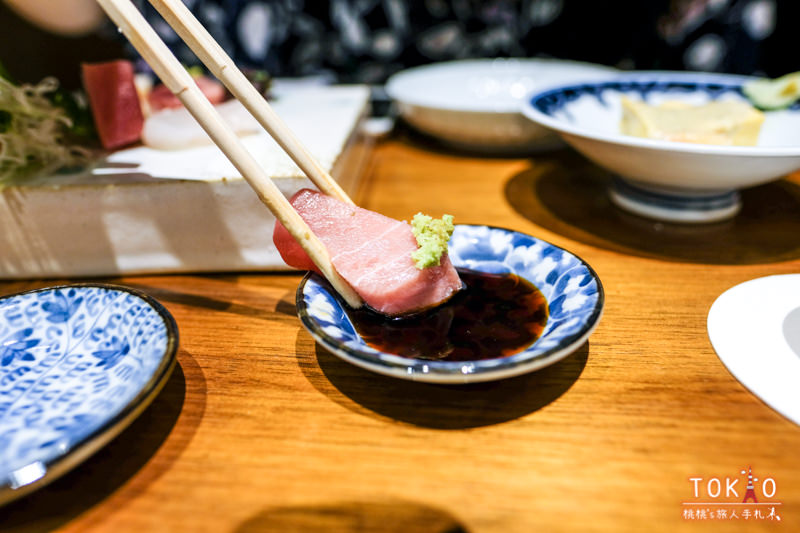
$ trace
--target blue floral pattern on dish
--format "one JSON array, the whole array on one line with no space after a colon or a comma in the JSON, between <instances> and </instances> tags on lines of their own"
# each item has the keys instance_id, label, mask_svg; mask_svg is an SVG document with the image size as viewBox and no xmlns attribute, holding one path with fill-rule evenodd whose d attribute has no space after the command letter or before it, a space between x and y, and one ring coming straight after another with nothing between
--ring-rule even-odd
<instances>
[{"instance_id":1,"label":"blue floral pattern on dish","mask_svg":"<svg viewBox=\"0 0 800 533\"><path fill-rule=\"evenodd\" d=\"M686 75L672 73L663 75L654 74L647 77L635 75L624 75L617 79L595 83L576 84L543 91L533 96L530 103L533 108L548 116L562 115L570 121L568 105L584 97L596 99L601 105L606 105L605 95L610 92L614 94L635 94L642 100L648 101L651 95L672 95L703 94L710 100L715 100L725 95L734 95L739 98L745 99L742 89L743 83L754 78L731 76L722 77L711 74L692 73L693 78L699 78L699 82L685 79ZM800 100L788 108L792 110L800 110Z\"/></svg>"},{"instance_id":2,"label":"blue floral pattern on dish","mask_svg":"<svg viewBox=\"0 0 800 533\"><path fill-rule=\"evenodd\" d=\"M34 464L43 476L50 463L64 456L110 425L145 394L171 370L177 342L177 331L170 315L152 299L127 289L98 285L73 285L29 292L0 299L0 489L24 485L18 474Z\"/></svg>"},{"instance_id":3,"label":"blue floral pattern on dish","mask_svg":"<svg viewBox=\"0 0 800 533\"><path fill-rule=\"evenodd\" d=\"M348 317L344 306L326 282L316 275L307 275L298 289L297 298L298 313L304 325L318 342L345 360L380 373L416 380L446 383L458 383L499 379L534 370L561 359L582 344L597 325L602 311L604 297L601 282L590 266L574 255L549 243L528 235L504 229L485 226L457 225L450 243L449 255L455 266L491 273L514 273L532 282L548 299L550 315L542 336L527 349L511 356L470 362L435 361L410 359L379 351L367 345L357 333Z\"/></svg>"},{"instance_id":4,"label":"blue floral pattern on dish","mask_svg":"<svg viewBox=\"0 0 800 533\"><path fill-rule=\"evenodd\" d=\"M560 112L565 113L567 105L581 98L586 97L594 98L604 105L604 94L610 91L623 94L634 94L647 101L650 95L671 95L703 93L711 100L715 100L724 95L732 94L743 99L742 83L749 78L743 78L739 81L723 81L711 75L704 81L691 81L676 79L672 79L668 77L651 79L622 79L597 83L586 83L544 91L534 96L531 101L531 106L542 113L552 116ZM791 105L789 109L800 110L800 100Z\"/></svg>"}]
</instances>

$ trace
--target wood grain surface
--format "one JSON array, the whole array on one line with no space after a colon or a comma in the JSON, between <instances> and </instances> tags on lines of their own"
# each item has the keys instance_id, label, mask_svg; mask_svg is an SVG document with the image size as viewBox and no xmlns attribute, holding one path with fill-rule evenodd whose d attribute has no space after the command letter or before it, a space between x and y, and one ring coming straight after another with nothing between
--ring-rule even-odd
<instances>
[{"instance_id":1,"label":"wood grain surface","mask_svg":"<svg viewBox=\"0 0 800 533\"><path fill-rule=\"evenodd\" d=\"M565 360L535 373L500 382L455 387L418 384L375 375L340 360L314 343L295 316L294 297L299 274L234 274L131 277L109 280L141 289L160 300L174 316L180 328L179 366L156 401L120 436L77 469L35 493L0 509L0 531L139 532L371 531L502 532L559 531L791 531L800 529L800 428L770 409L729 374L712 350L706 331L707 310L722 291L759 276L800 272L800 174L743 192L743 213L728 223L695 227L660 224L624 214L611 206L604 193L608 175L569 150L525 158L479 158L449 151L406 133L377 145L356 199L362 206L405 220L418 211L454 214L457 222L491 224L529 233L577 253L598 272L606 292L606 311L590 341ZM758 477L775 479L781 522L755 518L686 520L682 503L693 500L691 477L741 478L740 470L750 465ZM0 295L53 284L53 280L0 283Z\"/></svg>"}]
</instances>

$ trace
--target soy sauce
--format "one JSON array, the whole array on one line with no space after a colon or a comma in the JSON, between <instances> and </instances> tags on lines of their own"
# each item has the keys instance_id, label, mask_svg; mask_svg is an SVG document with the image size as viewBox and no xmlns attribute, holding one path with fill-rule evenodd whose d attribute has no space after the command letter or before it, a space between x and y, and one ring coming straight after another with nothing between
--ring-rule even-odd
<instances>
[{"instance_id":1,"label":"soy sauce","mask_svg":"<svg viewBox=\"0 0 800 533\"><path fill-rule=\"evenodd\" d=\"M541 335L548 318L548 306L545 296L530 282L514 274L491 274L463 269L457 269L466 287L443 305L424 313L405 318L390 318L368 310L350 310L350 317L357 331L367 344L382 351L410 358L449 361L471 361L509 356L528 347Z\"/></svg>"}]
</instances>

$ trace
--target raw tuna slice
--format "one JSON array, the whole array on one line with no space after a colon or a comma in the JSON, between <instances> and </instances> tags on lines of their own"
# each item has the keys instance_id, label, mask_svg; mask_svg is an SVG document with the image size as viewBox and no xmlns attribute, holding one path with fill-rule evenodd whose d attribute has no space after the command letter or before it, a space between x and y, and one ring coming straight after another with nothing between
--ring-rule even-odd
<instances>
[{"instance_id":1,"label":"raw tuna slice","mask_svg":"<svg viewBox=\"0 0 800 533\"><path fill-rule=\"evenodd\" d=\"M123 60L82 65L82 76L100 141L105 149L114 149L138 141L142 131L144 120L137 91L134 82L134 72L132 62Z\"/></svg>"},{"instance_id":2,"label":"raw tuna slice","mask_svg":"<svg viewBox=\"0 0 800 533\"><path fill-rule=\"evenodd\" d=\"M338 273L349 283L368 305L377 311L389 315L400 315L422 310L446 301L462 287L461 281L448 256L443 256L440 266L417 269L410 255L418 247L410 225L361 208L350 205L315 191L304 189L294 195L290 203L324 244ZM273 240L284 261L291 266L301 269L317 270L310 259L282 225L276 222Z\"/></svg>"},{"instance_id":3,"label":"raw tuna slice","mask_svg":"<svg viewBox=\"0 0 800 533\"><path fill-rule=\"evenodd\" d=\"M183 107L183 105L179 98L175 95L163 84L159 84L148 94L148 101L152 112L167 108L171 109ZM201 76L193 79L209 101L213 104L218 104L223 102L227 94L225 87L219 82L207 76Z\"/></svg>"}]
</instances>

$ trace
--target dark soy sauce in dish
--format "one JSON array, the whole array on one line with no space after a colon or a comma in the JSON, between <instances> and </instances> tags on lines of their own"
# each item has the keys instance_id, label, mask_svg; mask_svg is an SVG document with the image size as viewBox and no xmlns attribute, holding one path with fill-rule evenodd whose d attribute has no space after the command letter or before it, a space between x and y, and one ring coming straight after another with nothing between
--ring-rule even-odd
<instances>
[{"instance_id":1,"label":"dark soy sauce in dish","mask_svg":"<svg viewBox=\"0 0 800 533\"><path fill-rule=\"evenodd\" d=\"M424 313L402 318L390 318L369 310L350 310L349 315L358 333L368 345L381 351L409 358L448 361L472 361L509 356L527 348L542 334L548 318L548 305L545 297L532 283L514 274L491 274L458 268L459 275L467 287L444 304Z\"/></svg>"}]
</instances>

